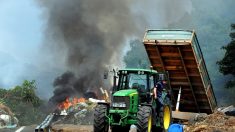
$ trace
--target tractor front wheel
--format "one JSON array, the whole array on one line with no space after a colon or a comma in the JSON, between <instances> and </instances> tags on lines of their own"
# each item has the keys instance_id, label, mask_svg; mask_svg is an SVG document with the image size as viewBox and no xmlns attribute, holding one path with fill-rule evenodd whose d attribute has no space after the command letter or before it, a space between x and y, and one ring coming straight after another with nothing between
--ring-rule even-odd
<instances>
[{"instance_id":1,"label":"tractor front wheel","mask_svg":"<svg viewBox=\"0 0 235 132\"><path fill-rule=\"evenodd\" d=\"M98 104L95 109L94 114L94 122L93 126L94 128L94 132L108 132L109 128L109 125L107 121L106 116L105 116L108 110L107 106L102 104Z\"/></svg>"},{"instance_id":2,"label":"tractor front wheel","mask_svg":"<svg viewBox=\"0 0 235 132\"><path fill-rule=\"evenodd\" d=\"M151 132L152 130L152 111L151 107L147 106L141 106L140 105L139 110L137 113L137 132Z\"/></svg>"}]
</instances>

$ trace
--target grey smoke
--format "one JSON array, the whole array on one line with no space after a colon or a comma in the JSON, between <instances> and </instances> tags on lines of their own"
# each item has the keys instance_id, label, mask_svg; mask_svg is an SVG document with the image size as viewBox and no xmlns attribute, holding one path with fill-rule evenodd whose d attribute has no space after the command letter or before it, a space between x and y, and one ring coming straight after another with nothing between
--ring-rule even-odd
<instances>
[{"instance_id":1,"label":"grey smoke","mask_svg":"<svg viewBox=\"0 0 235 132\"><path fill-rule=\"evenodd\" d=\"M185 14L190 14L193 10L193 5L191 0L144 0L146 1L140 0L133 0L133 2L135 5L137 12L141 14L148 22L148 23L145 28L157 28L159 29L168 27L171 24L177 22L183 18Z\"/></svg>"},{"instance_id":2,"label":"grey smoke","mask_svg":"<svg viewBox=\"0 0 235 132\"><path fill-rule=\"evenodd\" d=\"M65 71L70 71L63 74L55 80L54 84L58 79L67 80L65 82L54 85L55 88L54 95L51 99L52 102L59 102L62 98L62 100L67 96L77 95L82 96L82 94L88 91L92 91L97 92L99 87L110 88L110 85L106 85L102 79L103 72L106 70L108 65L115 65L120 66L123 49L127 41L135 37L142 38L146 27L150 28L150 25L155 25L160 22L167 21L164 25L174 22L181 18L186 12L190 12L191 8L190 2L184 0L177 2L154 0L147 1L137 0L79 0L52 0L48 1L39 1L41 6L44 10L46 20L45 40L44 49L48 49L48 51L52 56L54 63L62 65L57 67L64 67ZM171 8L173 3L176 8ZM174 16L178 13L176 17Z\"/></svg>"},{"instance_id":3,"label":"grey smoke","mask_svg":"<svg viewBox=\"0 0 235 132\"><path fill-rule=\"evenodd\" d=\"M61 0L52 0L50 1L43 1L40 6L44 7L48 17L46 32L46 40L50 42L45 44L45 48L49 48L51 52L55 56L56 60L60 60L66 63L65 68L74 74L68 76L64 75L60 76L66 78L69 80L55 86L54 96L52 97L52 101L58 102L56 98L59 97L65 98L65 96L71 96L71 94L76 94L81 96L84 93L88 91L97 91L101 87L106 87L102 79L103 72L107 69L107 65L120 63L120 58L125 41L131 37L137 36L140 31L141 23L144 23L144 19L143 21L139 19L138 14L136 14L131 10L129 1L123 0L101 0L97 1L91 0L71 0L67 1Z\"/></svg>"}]
</instances>

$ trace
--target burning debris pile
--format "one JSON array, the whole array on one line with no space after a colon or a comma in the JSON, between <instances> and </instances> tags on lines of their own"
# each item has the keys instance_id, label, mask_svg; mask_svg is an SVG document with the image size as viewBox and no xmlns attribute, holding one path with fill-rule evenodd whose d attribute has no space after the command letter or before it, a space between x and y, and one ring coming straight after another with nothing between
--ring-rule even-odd
<instances>
[{"instance_id":1,"label":"burning debris pile","mask_svg":"<svg viewBox=\"0 0 235 132\"><path fill-rule=\"evenodd\" d=\"M63 125L67 124L74 125L91 125L93 122L93 112L95 105L96 107L97 102L103 102L106 100L99 100L91 98L88 99L84 98L71 97L67 97L66 99L57 105L57 109L52 113L48 115L44 121L39 125L36 127L35 131L47 130L51 129L49 130L55 129L55 125L57 129L57 126L61 124Z\"/></svg>"},{"instance_id":2,"label":"burning debris pile","mask_svg":"<svg viewBox=\"0 0 235 132\"><path fill-rule=\"evenodd\" d=\"M97 104L99 102L109 102L109 96L107 91L102 88L100 88L101 94L100 98L103 100L99 100L94 98L88 98L91 97L97 97L97 95L93 92L88 92L83 95L85 96L80 98L74 97L68 97L63 101L62 101L55 106L55 110L47 116L43 122L35 128L35 131L47 131L52 130L56 128L62 124L62 126L66 124L75 125L75 126L80 125L91 125L93 122L93 116L94 108Z\"/></svg>"},{"instance_id":3,"label":"burning debris pile","mask_svg":"<svg viewBox=\"0 0 235 132\"><path fill-rule=\"evenodd\" d=\"M92 124L93 114L93 110L96 105L96 103L89 101L94 99L91 99L87 100L84 98L79 98L73 97L75 98L66 98L66 100L60 104L58 105L58 109L56 114L58 114L61 116L65 116L59 120L58 120L53 124L62 124L60 123L67 124L87 124Z\"/></svg>"},{"instance_id":4,"label":"burning debris pile","mask_svg":"<svg viewBox=\"0 0 235 132\"><path fill-rule=\"evenodd\" d=\"M224 113L227 113L226 109L229 110L226 108L223 109L218 109L218 111L210 115L200 115L190 122L189 122L190 124L185 127L184 130L186 132L234 132L235 130L235 116L229 116Z\"/></svg>"}]
</instances>

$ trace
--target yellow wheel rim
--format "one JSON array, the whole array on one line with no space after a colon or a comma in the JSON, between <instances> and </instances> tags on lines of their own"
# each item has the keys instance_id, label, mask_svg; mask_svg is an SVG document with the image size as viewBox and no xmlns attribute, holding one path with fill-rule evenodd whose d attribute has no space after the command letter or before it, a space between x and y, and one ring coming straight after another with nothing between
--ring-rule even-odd
<instances>
[{"instance_id":1,"label":"yellow wheel rim","mask_svg":"<svg viewBox=\"0 0 235 132\"><path fill-rule=\"evenodd\" d=\"M148 132L151 132L152 124L152 118L151 114L148 118Z\"/></svg>"},{"instance_id":2,"label":"yellow wheel rim","mask_svg":"<svg viewBox=\"0 0 235 132\"><path fill-rule=\"evenodd\" d=\"M164 128L166 130L169 128L171 119L170 109L169 106L165 106L163 112L164 116L163 114L163 120L164 124L163 122Z\"/></svg>"}]
</instances>

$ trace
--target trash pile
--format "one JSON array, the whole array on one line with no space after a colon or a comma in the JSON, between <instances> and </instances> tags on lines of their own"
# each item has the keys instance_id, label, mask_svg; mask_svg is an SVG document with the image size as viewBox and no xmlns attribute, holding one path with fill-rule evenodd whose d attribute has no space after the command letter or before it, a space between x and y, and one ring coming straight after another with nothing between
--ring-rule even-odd
<instances>
[{"instance_id":1,"label":"trash pile","mask_svg":"<svg viewBox=\"0 0 235 132\"><path fill-rule=\"evenodd\" d=\"M235 132L235 115L231 116L231 112L232 114L235 110L235 108L234 106L230 106L228 107L220 108L214 113L209 115L203 114L200 115L200 114L193 119L189 121L189 124L184 127L184 132Z\"/></svg>"},{"instance_id":2,"label":"trash pile","mask_svg":"<svg viewBox=\"0 0 235 132\"><path fill-rule=\"evenodd\" d=\"M18 120L14 115L10 109L11 108L9 108L6 106L2 104L0 104L0 129L5 128L14 128L18 126Z\"/></svg>"},{"instance_id":3,"label":"trash pile","mask_svg":"<svg viewBox=\"0 0 235 132\"><path fill-rule=\"evenodd\" d=\"M91 125L93 122L93 115L94 109L97 103L97 102L101 102L105 100L98 100L90 98L87 100L85 100L78 102L74 105L72 105L66 109L61 110L59 116L61 116L61 118L54 122L53 121L53 125L56 124L66 124L83 125Z\"/></svg>"},{"instance_id":4,"label":"trash pile","mask_svg":"<svg viewBox=\"0 0 235 132\"><path fill-rule=\"evenodd\" d=\"M101 92L103 96L99 96L102 100L92 98L88 98L92 96L85 96L80 98L74 97L68 97L62 102L58 104L54 112L49 114L42 123L38 125L35 129L35 131L47 130L56 131L66 131L78 126L92 126L93 122L93 120L94 110L98 102L109 102L109 96L107 90L103 90L103 88L100 88ZM75 127L71 127L72 124ZM91 94L89 91L89 95ZM64 126L64 128L62 127L60 126Z\"/></svg>"},{"instance_id":5,"label":"trash pile","mask_svg":"<svg viewBox=\"0 0 235 132\"><path fill-rule=\"evenodd\" d=\"M93 122L93 115L94 109L97 104L97 102L104 102L104 100L99 100L91 98L87 99L89 100L83 100L74 104L70 105L67 109L60 110L60 113L54 113L54 118L52 121L52 123L49 123L49 127L51 131L56 131L54 132L61 131L75 131L73 130L79 131L77 130L82 131L89 128L92 132L92 128L91 128L87 126L92 126ZM73 99L68 99L67 102L70 100L75 100Z\"/></svg>"},{"instance_id":6,"label":"trash pile","mask_svg":"<svg viewBox=\"0 0 235 132\"><path fill-rule=\"evenodd\" d=\"M94 109L98 102L109 102L109 96L107 90L105 90L101 87L100 89L102 96L101 98L104 100L100 100L92 98L86 98L68 97L62 102L58 105L58 109L60 113L56 115L62 116L64 116L53 123L54 124L66 124L85 125L92 125L93 123L93 121Z\"/></svg>"}]
</instances>

